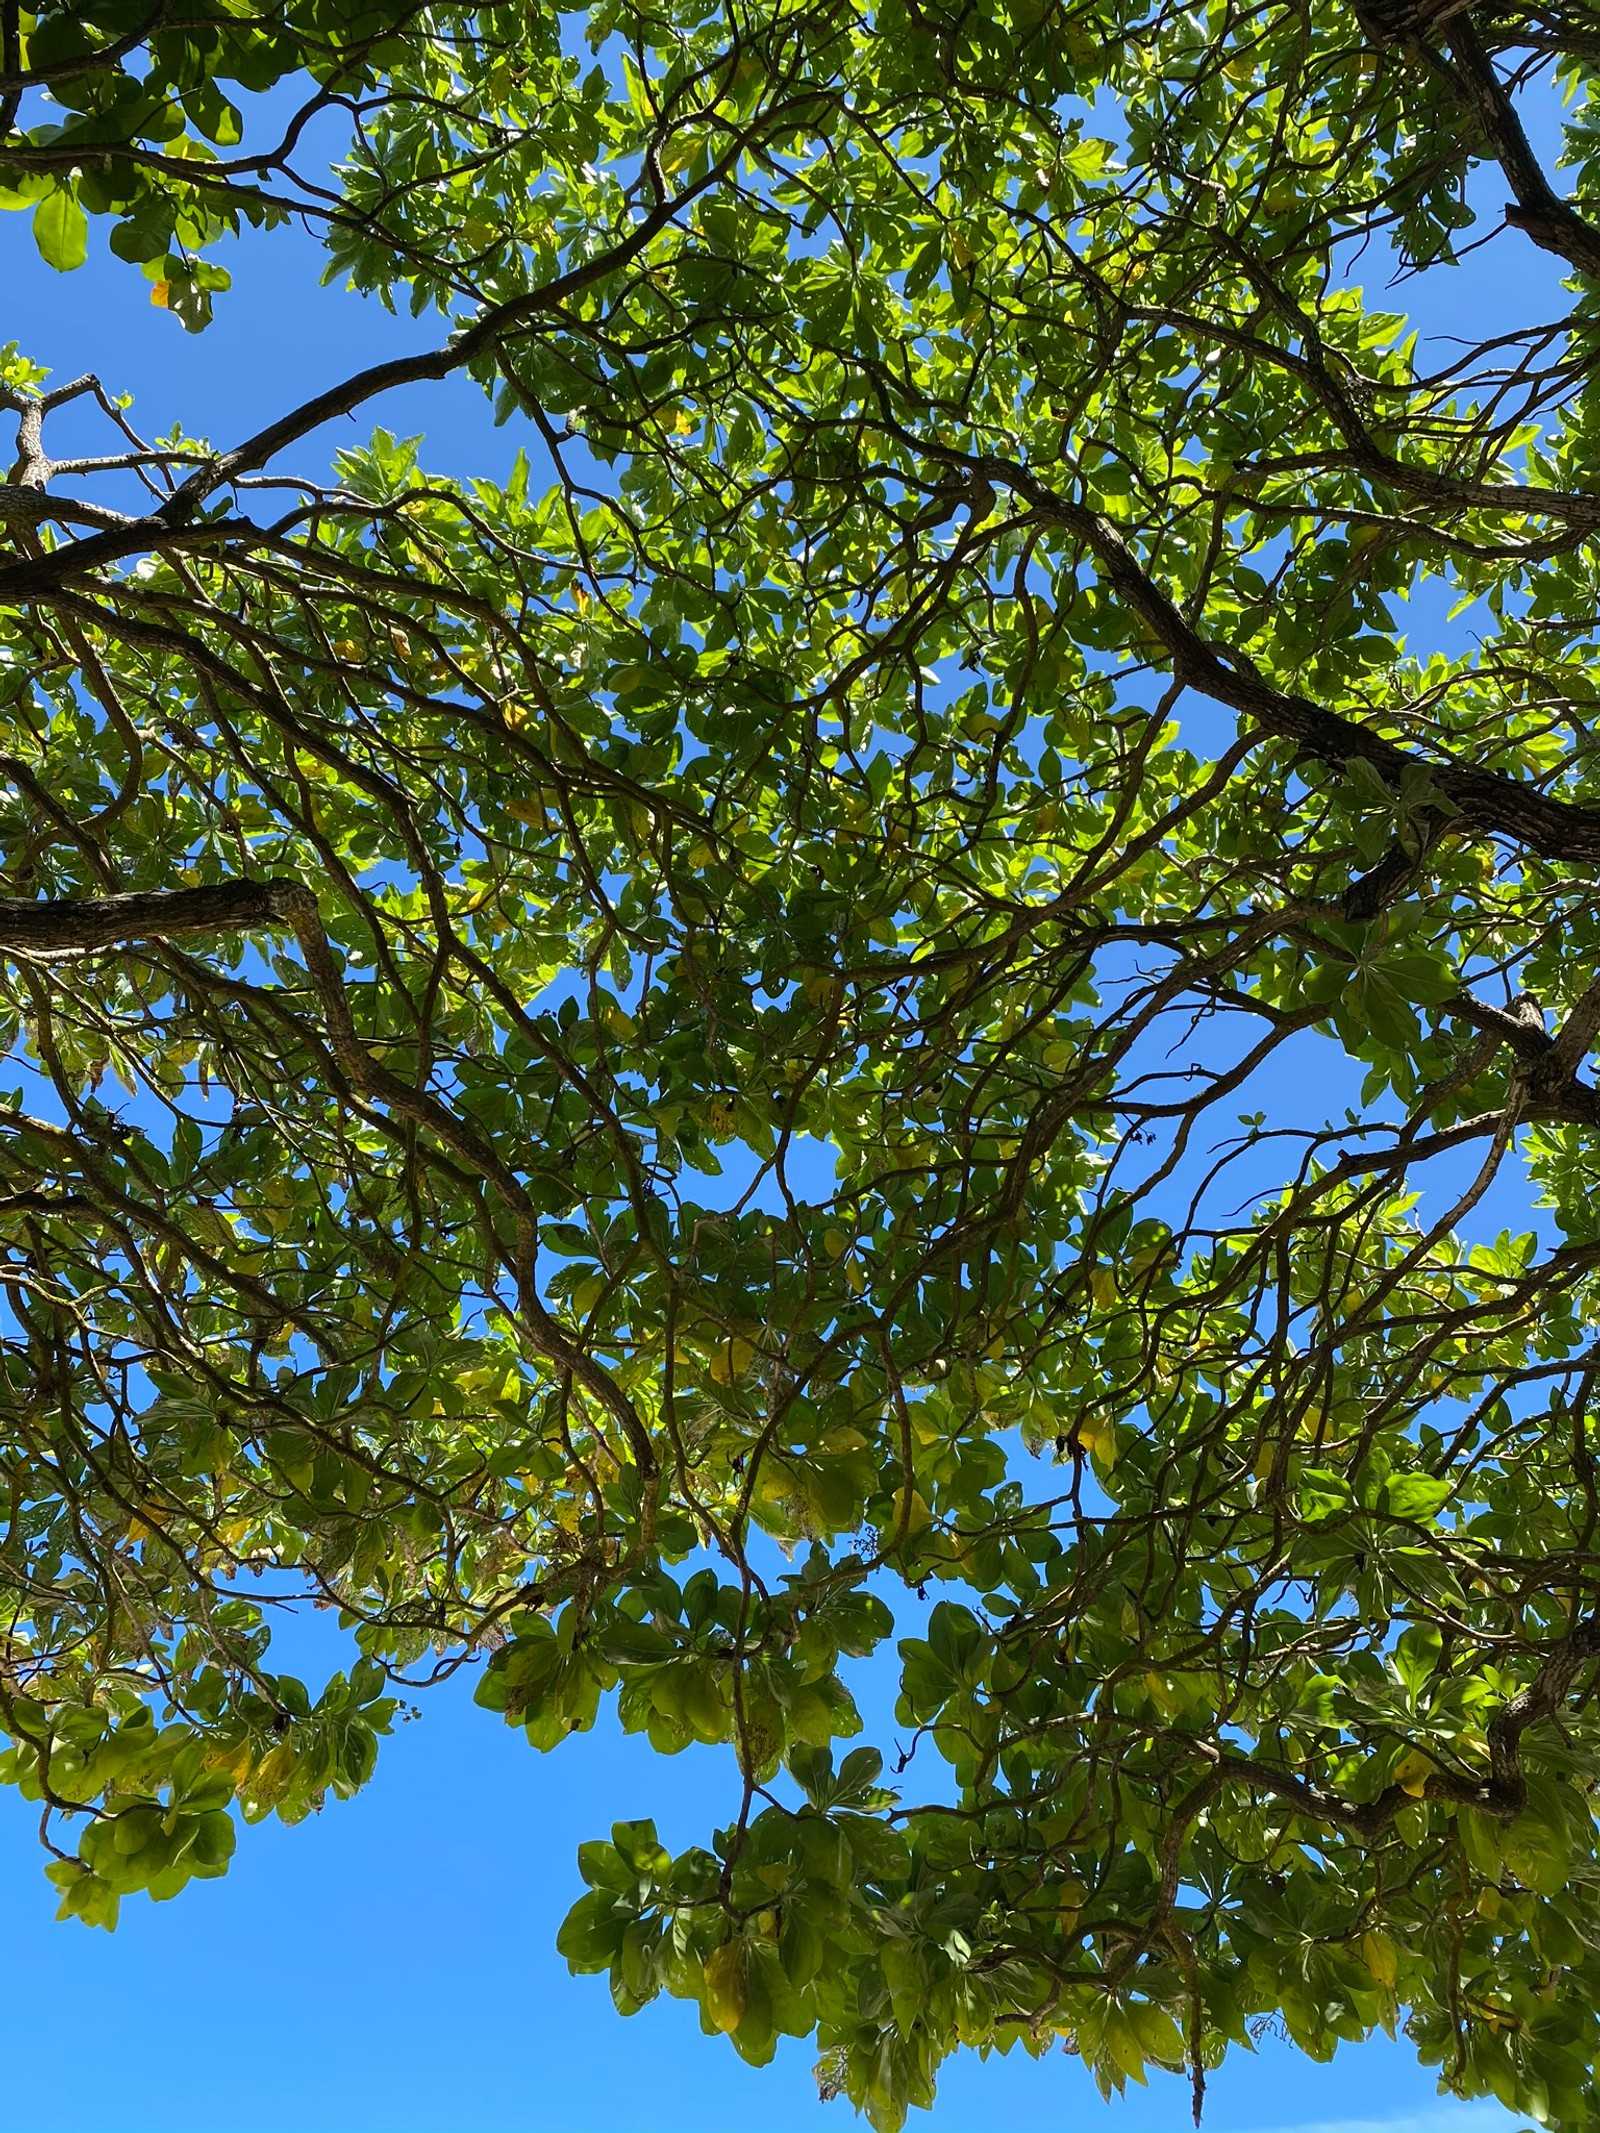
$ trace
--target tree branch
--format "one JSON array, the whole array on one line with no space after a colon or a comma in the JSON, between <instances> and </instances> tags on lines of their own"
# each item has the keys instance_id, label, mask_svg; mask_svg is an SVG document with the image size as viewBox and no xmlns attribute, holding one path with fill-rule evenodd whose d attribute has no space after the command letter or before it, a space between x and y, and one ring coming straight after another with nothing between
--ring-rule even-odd
<instances>
[{"instance_id":1,"label":"tree branch","mask_svg":"<svg viewBox=\"0 0 1600 2133\"><path fill-rule=\"evenodd\" d=\"M1514 194L1515 204L1506 208L1506 221L1526 233L1536 245L1561 257L1584 274L1600 277L1600 231L1552 189L1531 147L1512 100L1500 80L1467 12L1452 18L1447 45L1488 144Z\"/></svg>"},{"instance_id":2,"label":"tree branch","mask_svg":"<svg viewBox=\"0 0 1600 2133\"><path fill-rule=\"evenodd\" d=\"M78 956L141 939L158 940L189 934L236 932L284 924L273 899L278 885L271 881L237 881L173 891L109 895L92 899L50 900L0 899L0 952L31 960L51 960Z\"/></svg>"}]
</instances>

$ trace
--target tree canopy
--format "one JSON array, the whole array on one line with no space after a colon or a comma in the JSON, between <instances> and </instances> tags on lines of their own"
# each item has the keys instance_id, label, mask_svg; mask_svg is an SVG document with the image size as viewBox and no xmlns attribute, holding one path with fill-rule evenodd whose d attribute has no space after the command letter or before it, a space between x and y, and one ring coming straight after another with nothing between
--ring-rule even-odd
<instances>
[{"instance_id":1,"label":"tree canopy","mask_svg":"<svg viewBox=\"0 0 1600 2133\"><path fill-rule=\"evenodd\" d=\"M955 2048L1077 2051L1108 2091L1153 2066L1204 2073L1274 2023L1309 2054L1400 2024L1445 2085L1577 2130L1600 2113L1600 1490L1591 1399L1600 1358L1600 909L1600 30L1579 0L599 0L589 15L352 0L74 0L0 23L0 194L64 271L107 233L127 293L203 328L236 230L309 221L337 279L417 316L420 353L341 379L309 372L255 435L147 438L111 378L55 383L16 347L3 360L17 459L0 493L0 1025L2 1775L40 1805L64 1912L94 1924L226 1867L239 1816L296 1818L368 1781L400 1696L466 1666L481 1702L547 1752L613 1702L659 1752L731 1744L725 1825L675 1857L643 1819L587 1846L560 1950L630 2011L665 1990L753 2061L814 2033L822 2086L895 2128ZM386 429L330 458L330 418L381 422L387 389L460 374L482 386L522 445L509 480L445 478ZM348 1670L311 1687L274 1668L272 1616L293 1596L337 1612ZM1533 299L1445 338L1416 328L1482 246ZM868 1657L899 1672L894 1736L866 1744L850 1684Z\"/></svg>"}]
</instances>

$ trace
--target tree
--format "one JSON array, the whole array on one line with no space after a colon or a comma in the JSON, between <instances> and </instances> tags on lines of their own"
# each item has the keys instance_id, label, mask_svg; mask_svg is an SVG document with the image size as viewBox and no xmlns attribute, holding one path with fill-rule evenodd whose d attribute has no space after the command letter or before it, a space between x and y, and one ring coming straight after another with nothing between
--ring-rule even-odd
<instances>
[{"instance_id":1,"label":"tree","mask_svg":"<svg viewBox=\"0 0 1600 2133\"><path fill-rule=\"evenodd\" d=\"M1309 2054L1399 2022L1447 2085L1576 2129L1596 2115L1600 1601L1593 1393L1600 1261L1596 697L1600 38L1586 9L1538 0L1167 6L1165 0L600 3L584 21L512 9L110 5L4 18L5 180L54 265L83 260L94 216L192 328L227 279L202 248L304 210L343 279L441 320L436 351L339 381L237 443L143 438L111 380L58 385L7 353L18 460L1 494L4 1037L4 1774L42 1805L64 1911L93 1923L225 1867L239 1810L295 1818L368 1779L400 1689L475 1665L479 1699L548 1751L609 1698L657 1750L731 1742L742 1777L715 1838L674 1859L642 1821L588 1847L561 1949L629 2011L666 1989L759 2063L780 2034L817 2034L822 2084L894 2127L954 2047L1078 2050L1108 2091L1153 2065L1203 2072L1274 2020ZM395 384L473 377L528 442L508 485L440 479L383 429L325 469L319 430ZM1472 246L1550 255L1557 316L1487 319L1478 346L1418 338L1408 321ZM337 1610L354 1663L316 1693L272 1668L272 1609L292 1593ZM848 1661L899 1652L898 1760L860 1745ZM52 459L60 408L93 397L105 450ZM1562 90L1565 172L1533 149ZM304 145L342 126L334 176Z\"/></svg>"}]
</instances>

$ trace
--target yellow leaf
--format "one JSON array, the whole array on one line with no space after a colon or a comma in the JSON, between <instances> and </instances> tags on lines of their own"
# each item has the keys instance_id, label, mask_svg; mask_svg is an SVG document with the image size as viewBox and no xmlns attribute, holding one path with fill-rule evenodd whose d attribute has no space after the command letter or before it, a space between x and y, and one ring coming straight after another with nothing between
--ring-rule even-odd
<instances>
[{"instance_id":1,"label":"yellow leaf","mask_svg":"<svg viewBox=\"0 0 1600 2133\"><path fill-rule=\"evenodd\" d=\"M458 1374L457 1383L461 1391L470 1395L491 1391L496 1398L506 1396L503 1388L515 1385L514 1373L508 1375L504 1365L497 1363L489 1366L480 1366Z\"/></svg>"},{"instance_id":2,"label":"yellow leaf","mask_svg":"<svg viewBox=\"0 0 1600 2133\"><path fill-rule=\"evenodd\" d=\"M298 1754L287 1742L277 1744L268 1752L254 1772L249 1788L251 1801L258 1806L267 1807L274 1804L285 1789L297 1766Z\"/></svg>"},{"instance_id":3,"label":"yellow leaf","mask_svg":"<svg viewBox=\"0 0 1600 2133\"><path fill-rule=\"evenodd\" d=\"M913 1488L908 1499L902 1498L901 1510L904 1521L905 1535L908 1539L924 1531L932 1525L933 1515L929 1506L921 1493Z\"/></svg>"},{"instance_id":4,"label":"yellow leaf","mask_svg":"<svg viewBox=\"0 0 1600 2133\"><path fill-rule=\"evenodd\" d=\"M1146 1672L1144 1679L1147 1694L1158 1711L1164 1716L1172 1716L1179 1706L1180 1699L1169 1684L1167 1678L1152 1670Z\"/></svg>"},{"instance_id":5,"label":"yellow leaf","mask_svg":"<svg viewBox=\"0 0 1600 2133\"><path fill-rule=\"evenodd\" d=\"M572 1300L575 1311L587 1313L600 1299L607 1288L607 1279L602 1273L587 1278L577 1284L572 1291Z\"/></svg>"},{"instance_id":6,"label":"yellow leaf","mask_svg":"<svg viewBox=\"0 0 1600 2133\"><path fill-rule=\"evenodd\" d=\"M1108 1308L1116 1302L1118 1293L1115 1274L1111 1266L1097 1265L1090 1274L1089 1283L1092 1298L1095 1304L1102 1309Z\"/></svg>"},{"instance_id":7,"label":"yellow leaf","mask_svg":"<svg viewBox=\"0 0 1600 2133\"><path fill-rule=\"evenodd\" d=\"M251 1744L246 1740L225 1748L214 1749L205 1758L205 1767L226 1772L233 1781L236 1790L242 1789L249 1775L253 1760Z\"/></svg>"},{"instance_id":8,"label":"yellow leaf","mask_svg":"<svg viewBox=\"0 0 1600 2133\"><path fill-rule=\"evenodd\" d=\"M1393 1989L1398 1975L1398 1952L1394 1943L1384 1932L1369 1929L1362 1937L1360 1945L1363 1962L1376 1981L1387 1989Z\"/></svg>"},{"instance_id":9,"label":"yellow leaf","mask_svg":"<svg viewBox=\"0 0 1600 2133\"><path fill-rule=\"evenodd\" d=\"M1078 1443L1091 1459L1097 1471L1107 1472L1116 1464L1117 1450L1114 1424L1105 1416L1093 1415L1078 1423L1076 1431Z\"/></svg>"},{"instance_id":10,"label":"yellow leaf","mask_svg":"<svg viewBox=\"0 0 1600 2133\"><path fill-rule=\"evenodd\" d=\"M1393 1773L1394 1779L1409 1796L1419 1799L1424 1796L1428 1780L1435 1767L1430 1757L1420 1750L1412 1749L1397 1765Z\"/></svg>"},{"instance_id":11,"label":"yellow leaf","mask_svg":"<svg viewBox=\"0 0 1600 2133\"><path fill-rule=\"evenodd\" d=\"M152 286L150 300L152 306L159 308L170 308L170 284L164 279L155 282Z\"/></svg>"},{"instance_id":12,"label":"yellow leaf","mask_svg":"<svg viewBox=\"0 0 1600 2133\"><path fill-rule=\"evenodd\" d=\"M748 1368L755 1352L752 1342L735 1335L714 1350L707 1365L709 1374L716 1382L727 1383L742 1377Z\"/></svg>"},{"instance_id":13,"label":"yellow leaf","mask_svg":"<svg viewBox=\"0 0 1600 2133\"><path fill-rule=\"evenodd\" d=\"M746 2009L748 1988L745 1947L742 1940L735 1939L724 1943L711 1954L704 1966L707 2012L714 2029L728 2035L737 2029Z\"/></svg>"}]
</instances>

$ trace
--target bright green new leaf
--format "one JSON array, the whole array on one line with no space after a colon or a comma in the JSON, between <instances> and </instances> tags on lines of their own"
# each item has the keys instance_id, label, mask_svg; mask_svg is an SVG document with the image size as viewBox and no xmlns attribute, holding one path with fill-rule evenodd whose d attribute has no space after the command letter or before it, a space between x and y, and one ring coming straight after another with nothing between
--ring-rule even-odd
<instances>
[{"instance_id":1,"label":"bright green new leaf","mask_svg":"<svg viewBox=\"0 0 1600 2133\"><path fill-rule=\"evenodd\" d=\"M75 191L67 186L57 186L45 195L34 211L32 225L36 245L46 263L62 272L82 266L87 256L88 220Z\"/></svg>"}]
</instances>

